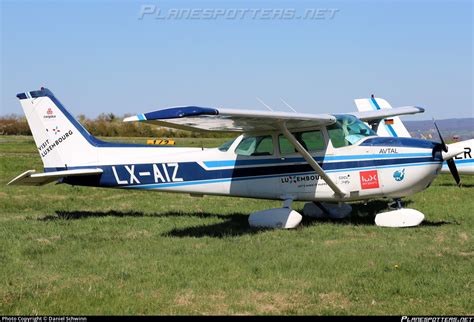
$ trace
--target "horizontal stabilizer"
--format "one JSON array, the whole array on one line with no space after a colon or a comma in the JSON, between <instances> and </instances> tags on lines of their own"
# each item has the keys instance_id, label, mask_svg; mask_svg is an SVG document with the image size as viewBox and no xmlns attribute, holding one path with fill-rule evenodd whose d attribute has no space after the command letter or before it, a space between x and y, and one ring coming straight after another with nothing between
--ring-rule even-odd
<instances>
[{"instance_id":1,"label":"horizontal stabilizer","mask_svg":"<svg viewBox=\"0 0 474 322\"><path fill-rule=\"evenodd\" d=\"M415 114L424 112L424 108L415 106L407 106L403 107L398 107L391 109L382 109L370 111L356 112L351 114L355 116L361 120L366 122L376 120L380 120L389 117L404 115Z\"/></svg>"},{"instance_id":2,"label":"horizontal stabilizer","mask_svg":"<svg viewBox=\"0 0 474 322\"><path fill-rule=\"evenodd\" d=\"M408 131L401 120L398 116L391 116L388 118L372 121L373 122L379 122L378 126L375 127L378 135L382 137L412 137ZM371 111L378 110L382 110L387 109L391 111L392 107L388 101L382 98L370 97L372 98L368 98L356 99L354 101L360 113L361 112Z\"/></svg>"},{"instance_id":3,"label":"horizontal stabilizer","mask_svg":"<svg viewBox=\"0 0 474 322\"><path fill-rule=\"evenodd\" d=\"M29 170L23 173L12 180L7 185L18 185L37 186L44 185L57 180L65 177L76 176L99 175L104 171L98 167L93 169L79 169L59 171L50 172L42 173L35 173L35 170Z\"/></svg>"}]
</instances>

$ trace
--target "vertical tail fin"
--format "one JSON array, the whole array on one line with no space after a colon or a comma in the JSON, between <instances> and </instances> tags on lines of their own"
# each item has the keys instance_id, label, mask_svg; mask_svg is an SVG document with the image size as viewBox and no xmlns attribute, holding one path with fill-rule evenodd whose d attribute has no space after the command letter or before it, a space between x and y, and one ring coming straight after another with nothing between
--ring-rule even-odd
<instances>
[{"instance_id":1,"label":"vertical tail fin","mask_svg":"<svg viewBox=\"0 0 474 322\"><path fill-rule=\"evenodd\" d=\"M395 116L388 119L382 120L377 130L377 135L384 137L411 137L408 131L398 116ZM359 111L369 111L383 109L391 109L392 107L385 99L372 97L371 98L359 99L354 100L357 107Z\"/></svg>"},{"instance_id":2,"label":"vertical tail fin","mask_svg":"<svg viewBox=\"0 0 474 322\"><path fill-rule=\"evenodd\" d=\"M92 136L64 107L54 96L52 92L45 88L41 88L41 90L21 93L17 95L20 101L39 152L44 165L45 169L58 168L64 169L70 166L78 166L94 164L97 160L97 152L96 143L100 142Z\"/></svg>"}]
</instances>

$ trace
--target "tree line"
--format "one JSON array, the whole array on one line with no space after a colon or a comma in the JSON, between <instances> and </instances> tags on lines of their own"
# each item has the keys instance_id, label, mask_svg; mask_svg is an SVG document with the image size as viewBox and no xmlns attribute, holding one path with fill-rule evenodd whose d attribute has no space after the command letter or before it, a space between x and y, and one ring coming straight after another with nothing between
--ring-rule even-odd
<instances>
[{"instance_id":1,"label":"tree line","mask_svg":"<svg viewBox=\"0 0 474 322\"><path fill-rule=\"evenodd\" d=\"M76 118L93 136L118 137L165 137L170 138L193 137L209 137L213 138L228 137L231 135L225 133L205 132L194 132L165 128L139 122L123 122L122 119L130 115L118 116L112 113L104 113L93 119L88 118L84 115L80 115ZM32 135L25 117L12 114L0 117L0 135Z\"/></svg>"}]
</instances>

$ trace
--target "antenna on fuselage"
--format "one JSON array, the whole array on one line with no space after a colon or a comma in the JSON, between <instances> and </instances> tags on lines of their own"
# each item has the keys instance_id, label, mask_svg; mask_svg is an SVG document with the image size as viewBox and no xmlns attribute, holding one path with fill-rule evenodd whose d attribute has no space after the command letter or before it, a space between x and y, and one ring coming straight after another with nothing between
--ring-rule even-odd
<instances>
[{"instance_id":1,"label":"antenna on fuselage","mask_svg":"<svg viewBox=\"0 0 474 322\"><path fill-rule=\"evenodd\" d=\"M297 113L297 111L284 100L281 98L279 99L289 108L294 112Z\"/></svg>"},{"instance_id":2,"label":"antenna on fuselage","mask_svg":"<svg viewBox=\"0 0 474 322\"><path fill-rule=\"evenodd\" d=\"M268 109L271 111L274 111L271 107L266 104L260 99L257 97L256 98L257 100Z\"/></svg>"}]
</instances>

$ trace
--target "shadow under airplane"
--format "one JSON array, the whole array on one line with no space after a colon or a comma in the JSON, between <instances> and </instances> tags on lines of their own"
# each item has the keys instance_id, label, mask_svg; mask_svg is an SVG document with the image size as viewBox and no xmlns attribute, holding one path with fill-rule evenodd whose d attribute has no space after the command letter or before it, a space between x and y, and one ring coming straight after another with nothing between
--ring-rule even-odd
<instances>
[{"instance_id":1,"label":"shadow under airplane","mask_svg":"<svg viewBox=\"0 0 474 322\"><path fill-rule=\"evenodd\" d=\"M160 213L149 213L138 211L120 211L110 210L108 211L56 211L55 215L49 215L37 219L42 221L59 220L79 220L89 218L95 218L111 216L114 217L158 217L156 218L178 217L217 218L223 220L222 222L208 225L201 225L182 228L175 228L161 235L165 237L205 237L222 238L246 235L253 235L269 229L253 228L248 225L248 214L240 213L233 213L224 215L204 212L187 212L171 211ZM308 217L303 217L302 224L296 231L320 224L353 225L375 226L374 219L376 213L387 208L387 201L375 200L366 204L362 203L351 203L353 209L352 213L348 218L335 220L331 219L319 219ZM437 222L426 220L417 228L428 227L436 227L454 223L441 220ZM299 212L302 213L302 209L294 209ZM408 199L405 204L412 203Z\"/></svg>"}]
</instances>

